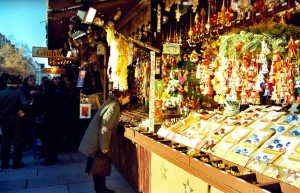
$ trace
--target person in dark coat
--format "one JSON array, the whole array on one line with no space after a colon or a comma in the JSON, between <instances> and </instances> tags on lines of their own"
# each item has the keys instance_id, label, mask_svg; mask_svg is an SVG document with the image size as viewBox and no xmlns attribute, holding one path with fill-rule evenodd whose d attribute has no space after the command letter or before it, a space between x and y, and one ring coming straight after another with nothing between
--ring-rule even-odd
<instances>
[{"instance_id":1,"label":"person in dark coat","mask_svg":"<svg viewBox=\"0 0 300 193\"><path fill-rule=\"evenodd\" d=\"M34 75L28 75L24 80L21 86L20 85L20 90L24 92L25 95L30 102L30 104L26 114L24 118L24 124L23 122L25 129L25 138L24 149L28 144L29 148L32 148L33 146L33 139L34 119L34 113L32 109L32 105L34 102L34 100L39 91L38 90L36 83L36 79Z\"/></svg>"},{"instance_id":2,"label":"person in dark coat","mask_svg":"<svg viewBox=\"0 0 300 193\"><path fill-rule=\"evenodd\" d=\"M74 128L71 128L72 122L71 118L72 112L71 113L72 108L71 107L72 101L71 90L66 81L65 80L61 80L58 84L56 91L59 97L60 103L59 109L57 113L59 115L57 120L59 129L59 134L58 134L60 138L58 142L63 149L62 150L66 152L70 150L72 142L72 136L74 131L71 130Z\"/></svg>"},{"instance_id":3,"label":"person in dark coat","mask_svg":"<svg viewBox=\"0 0 300 193\"><path fill-rule=\"evenodd\" d=\"M37 95L33 104L33 110L37 116L43 116L43 125L40 129L41 138L44 154L45 160L40 165L47 166L53 165L53 164L57 159L57 137L58 129L57 124L59 105L59 98L56 92L56 89L53 81L48 79L44 83L44 92Z\"/></svg>"},{"instance_id":4,"label":"person in dark coat","mask_svg":"<svg viewBox=\"0 0 300 193\"><path fill-rule=\"evenodd\" d=\"M0 121L2 133L2 144L1 148L2 156L1 155L2 168L5 169L9 168L9 164L11 144L13 144L13 166L12 164L13 170L24 166L24 163L20 160L22 160L22 155L24 135L24 129L22 120L25 114L28 107L29 102L26 97L22 91L18 89L20 84L22 80L20 80L18 76L12 75L8 81L8 87L4 90L0 91Z\"/></svg>"},{"instance_id":5,"label":"person in dark coat","mask_svg":"<svg viewBox=\"0 0 300 193\"><path fill-rule=\"evenodd\" d=\"M7 82L10 76L8 73L3 73L0 77L0 91L3 90L5 90L7 87Z\"/></svg>"},{"instance_id":6,"label":"person in dark coat","mask_svg":"<svg viewBox=\"0 0 300 193\"><path fill-rule=\"evenodd\" d=\"M115 90L113 95L110 95L108 99L104 102L94 116L87 129L80 144L78 151L84 154L88 157L86 168L87 173L90 171L93 160L97 152L101 151L104 154L108 155L112 138L116 132L118 127L120 114L120 110L121 106L127 104L130 100L130 91L121 91ZM115 191L107 189L105 181L106 181L106 176L94 175L93 178L94 184L94 188L96 191L96 193L114 193Z\"/></svg>"}]
</instances>

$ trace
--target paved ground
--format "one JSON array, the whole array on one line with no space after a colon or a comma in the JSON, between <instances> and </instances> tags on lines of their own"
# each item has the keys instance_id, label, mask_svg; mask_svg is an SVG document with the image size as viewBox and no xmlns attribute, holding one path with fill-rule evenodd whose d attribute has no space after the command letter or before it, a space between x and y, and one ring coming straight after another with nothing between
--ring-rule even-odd
<instances>
[{"instance_id":1,"label":"paved ground","mask_svg":"<svg viewBox=\"0 0 300 193\"><path fill-rule=\"evenodd\" d=\"M15 169L6 169L4 170L0 169L0 193L94 193L92 177L89 177L84 171L86 161L86 157L77 152L67 153L59 153L58 156L59 161L54 166L41 166L40 163L43 160L34 159L32 151L23 152L23 161L25 164L25 168ZM113 189L118 193L136 193L117 170L113 167L111 176L107 177L107 184L108 188Z\"/></svg>"}]
</instances>

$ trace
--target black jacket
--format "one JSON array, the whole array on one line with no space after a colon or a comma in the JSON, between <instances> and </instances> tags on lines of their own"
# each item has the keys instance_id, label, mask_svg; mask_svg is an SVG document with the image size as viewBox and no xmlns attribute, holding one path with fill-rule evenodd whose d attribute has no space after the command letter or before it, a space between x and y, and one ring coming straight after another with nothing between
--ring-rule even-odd
<instances>
[{"instance_id":1,"label":"black jacket","mask_svg":"<svg viewBox=\"0 0 300 193\"><path fill-rule=\"evenodd\" d=\"M27 107L28 109L29 102L25 95L22 91L17 88L13 87L9 87L4 90L0 91L0 120L4 120L13 119L17 117L18 115L18 111L21 110L24 112L26 112Z\"/></svg>"}]
</instances>

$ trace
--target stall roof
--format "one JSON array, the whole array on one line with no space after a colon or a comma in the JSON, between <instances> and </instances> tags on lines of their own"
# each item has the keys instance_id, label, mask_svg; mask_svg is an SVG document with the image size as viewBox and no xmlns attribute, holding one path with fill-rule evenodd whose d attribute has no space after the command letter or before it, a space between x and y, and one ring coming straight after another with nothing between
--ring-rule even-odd
<instances>
[{"instance_id":1,"label":"stall roof","mask_svg":"<svg viewBox=\"0 0 300 193\"><path fill-rule=\"evenodd\" d=\"M141 11L150 5L150 0L48 0L47 23L47 44L49 49L59 49L63 47L64 43L66 43L68 38L69 24L74 23L77 17L78 10L82 10L86 9L91 6L97 10L97 13L95 17L99 17L105 21L112 20L114 16L118 9L122 10L121 11L121 15L120 20L114 21L115 29L120 29L127 25L131 20L138 16ZM86 28L89 26L86 24L80 24L79 27Z\"/></svg>"}]
</instances>

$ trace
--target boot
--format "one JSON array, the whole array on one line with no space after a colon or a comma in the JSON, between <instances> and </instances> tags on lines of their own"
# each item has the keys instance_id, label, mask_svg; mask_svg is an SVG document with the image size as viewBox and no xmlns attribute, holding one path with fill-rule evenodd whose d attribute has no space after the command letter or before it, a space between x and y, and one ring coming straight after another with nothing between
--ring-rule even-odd
<instances>
[{"instance_id":1,"label":"boot","mask_svg":"<svg viewBox=\"0 0 300 193\"><path fill-rule=\"evenodd\" d=\"M96 193L115 193L115 191L113 190L107 189L106 184L106 176L93 176L94 183L94 187L96 191Z\"/></svg>"}]
</instances>

